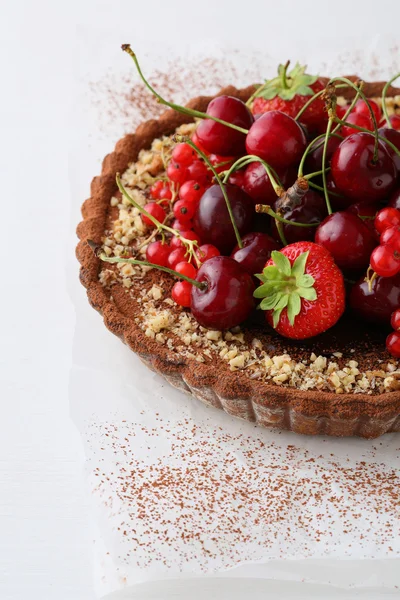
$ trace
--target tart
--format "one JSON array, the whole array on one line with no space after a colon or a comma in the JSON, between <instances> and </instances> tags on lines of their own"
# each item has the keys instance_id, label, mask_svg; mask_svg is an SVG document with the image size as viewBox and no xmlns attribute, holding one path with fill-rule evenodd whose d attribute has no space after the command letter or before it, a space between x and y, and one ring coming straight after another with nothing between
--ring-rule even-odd
<instances>
[{"instance_id":1,"label":"tart","mask_svg":"<svg viewBox=\"0 0 400 600\"><path fill-rule=\"evenodd\" d=\"M189 309L178 305L170 295L176 279L168 273L145 266L128 263L110 264L100 259L87 242L100 245L103 257L124 257L129 249L130 255L145 260L148 244L158 238L154 229L148 228L139 210L122 196L116 184L116 175L120 172L122 184L140 207L149 202L149 191L155 180L165 176L165 157L176 134L190 137L195 134L196 124L191 116L168 109L159 119L145 122L118 142L114 151L104 158L101 175L94 178L91 185L91 196L82 206L83 221L77 227L78 238L77 257L81 264L80 279L86 289L90 305L103 315L105 326L131 348L149 368L163 376L170 384L210 406L222 409L229 414L261 425L310 435L355 436L374 438L386 432L400 431L400 364L386 349L385 340L389 330L381 325L368 324L354 317L354 313L346 312L336 324L318 336L299 340L282 337L273 327L267 326L262 311L255 311L240 325L221 330L202 326ZM229 96L246 102L255 90L255 85L239 90L229 85L215 97ZM189 109L205 113L212 97L197 97L188 104ZM364 92L368 98L378 98L382 91L383 83L364 84ZM392 108L400 91L390 87L388 103ZM344 104L354 96L353 90L347 89L341 91Z\"/></svg>"}]
</instances>

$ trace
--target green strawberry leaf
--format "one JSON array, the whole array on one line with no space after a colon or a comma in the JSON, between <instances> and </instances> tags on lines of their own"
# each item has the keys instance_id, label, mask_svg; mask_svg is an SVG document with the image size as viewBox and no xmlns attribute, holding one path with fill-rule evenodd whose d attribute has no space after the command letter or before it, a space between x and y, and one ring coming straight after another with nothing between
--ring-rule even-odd
<instances>
[{"instance_id":1,"label":"green strawberry leaf","mask_svg":"<svg viewBox=\"0 0 400 600\"><path fill-rule=\"evenodd\" d=\"M315 301L317 298L317 293L315 289L316 288L299 288L298 291L299 296L304 299L310 301Z\"/></svg>"},{"instance_id":2,"label":"green strawberry leaf","mask_svg":"<svg viewBox=\"0 0 400 600\"><path fill-rule=\"evenodd\" d=\"M274 309L277 303L279 298L279 294L274 294L266 298L264 298L260 304L260 308L263 310L269 310Z\"/></svg>"},{"instance_id":3,"label":"green strawberry leaf","mask_svg":"<svg viewBox=\"0 0 400 600\"><path fill-rule=\"evenodd\" d=\"M290 295L288 303L288 310L287 310L289 321L292 326L294 325L295 317L300 313L301 309L301 300L299 294L295 292L294 292Z\"/></svg>"},{"instance_id":4,"label":"green strawberry leaf","mask_svg":"<svg viewBox=\"0 0 400 600\"><path fill-rule=\"evenodd\" d=\"M288 64L278 66L278 76L265 82L261 89L256 93L256 97L260 97L269 100L279 96L282 100L291 101L296 95L309 96L313 96L314 92L311 87L317 80L319 76L310 75L305 73L307 67L296 63L292 70L288 72Z\"/></svg>"},{"instance_id":5,"label":"green strawberry leaf","mask_svg":"<svg viewBox=\"0 0 400 600\"><path fill-rule=\"evenodd\" d=\"M283 275L290 276L291 274L291 265L289 260L285 255L278 251L272 251L271 256L272 259L276 267Z\"/></svg>"}]
</instances>

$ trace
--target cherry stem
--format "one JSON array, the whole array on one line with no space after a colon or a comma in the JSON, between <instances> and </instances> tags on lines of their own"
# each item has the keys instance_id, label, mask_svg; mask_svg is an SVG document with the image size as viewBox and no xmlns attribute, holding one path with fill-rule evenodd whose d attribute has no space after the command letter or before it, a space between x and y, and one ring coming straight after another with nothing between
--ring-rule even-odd
<instances>
[{"instance_id":1,"label":"cherry stem","mask_svg":"<svg viewBox=\"0 0 400 600\"><path fill-rule=\"evenodd\" d=\"M348 79L343 77L337 77L331 79L327 85L334 84L338 81L341 82L346 83L355 90L358 94L364 101L369 111L372 122L374 128L375 142L373 158L373 162L375 163L377 162L379 141L378 127L375 115L369 102L362 90L362 85L358 86L352 82Z\"/></svg>"},{"instance_id":2,"label":"cherry stem","mask_svg":"<svg viewBox=\"0 0 400 600\"><path fill-rule=\"evenodd\" d=\"M382 91L382 110L384 114L387 123L387 127L389 128L393 128L387 109L386 102L386 95L389 88L392 83L399 77L400 77L400 73L398 73L388 81L385 85Z\"/></svg>"},{"instance_id":3,"label":"cherry stem","mask_svg":"<svg viewBox=\"0 0 400 600\"><path fill-rule=\"evenodd\" d=\"M134 207L138 209L140 213L145 215L159 230L163 230L167 231L173 235L181 240L188 252L190 257L194 256L197 263L197 257L194 251L194 247L198 245L197 241L185 239L180 233L180 232L164 224L159 221L152 215L141 206L131 197L122 183L120 178L120 174L118 172L116 175L116 181L118 188L122 194Z\"/></svg>"},{"instance_id":4,"label":"cherry stem","mask_svg":"<svg viewBox=\"0 0 400 600\"><path fill-rule=\"evenodd\" d=\"M341 126L342 125L346 125L359 131L371 134L373 133L371 131L367 129L345 121L340 119L337 117L335 117L335 121ZM385 142L396 154L400 156L400 149L396 147L393 143L383 136L379 135L378 136L378 140Z\"/></svg>"},{"instance_id":5,"label":"cherry stem","mask_svg":"<svg viewBox=\"0 0 400 600\"><path fill-rule=\"evenodd\" d=\"M233 172L237 170L254 162L259 162L263 165L270 180L272 186L274 190L278 197L280 197L284 191L283 187L278 184L279 179L274 169L265 161L259 157L255 155L247 155L238 159L225 174L224 177L223 182L226 183Z\"/></svg>"},{"instance_id":6,"label":"cherry stem","mask_svg":"<svg viewBox=\"0 0 400 600\"><path fill-rule=\"evenodd\" d=\"M324 194L328 213L330 216L332 213L332 209L331 205L327 186L326 173L326 163L327 151L328 143L333 123L334 115L334 109L330 108L331 114L328 121L325 137L323 150L322 161L322 174Z\"/></svg>"},{"instance_id":7,"label":"cherry stem","mask_svg":"<svg viewBox=\"0 0 400 600\"><path fill-rule=\"evenodd\" d=\"M283 224L291 225L301 227L318 227L319 223L300 223L286 219L279 214L274 211L269 205L265 205L257 204L255 208L257 213L261 213L268 214L276 220Z\"/></svg>"},{"instance_id":8,"label":"cherry stem","mask_svg":"<svg viewBox=\"0 0 400 600\"><path fill-rule=\"evenodd\" d=\"M202 158L212 172L216 181L220 187L224 197L227 208L234 231L237 242L239 248L243 248L243 243L235 221L230 202L224 185L215 168L210 161L206 154L195 145L190 138L185 138L185 136L181 136L176 134L173 138L177 141L186 143L196 151L198 155Z\"/></svg>"},{"instance_id":9,"label":"cherry stem","mask_svg":"<svg viewBox=\"0 0 400 600\"><path fill-rule=\"evenodd\" d=\"M303 171L305 162L307 157L311 150L316 150L323 146L323 138L324 140L326 135L325 133L318 136L311 141L307 147L301 159L298 170L298 177L303 177ZM334 136L342 140L343 137L331 131L330 137ZM322 142L318 144L315 143L319 140ZM309 178L309 174L304 177Z\"/></svg>"},{"instance_id":10,"label":"cherry stem","mask_svg":"<svg viewBox=\"0 0 400 600\"><path fill-rule=\"evenodd\" d=\"M101 246L90 240L88 240L88 244L98 258L104 262L111 263L122 263L150 267L163 271L186 281L198 288L204 291L207 287L207 284L190 278L171 269L146 261L139 260L131 258L109 257L103 252Z\"/></svg>"},{"instance_id":11,"label":"cherry stem","mask_svg":"<svg viewBox=\"0 0 400 600\"><path fill-rule=\"evenodd\" d=\"M302 115L316 99L326 93L326 88L322 90L319 90L321 91L315 93L304 105L297 114L295 118L294 118L296 121L299 120ZM347 84L338 84L340 85L336 86L338 88L348 87Z\"/></svg>"},{"instance_id":12,"label":"cherry stem","mask_svg":"<svg viewBox=\"0 0 400 600\"><path fill-rule=\"evenodd\" d=\"M310 187L323 192L324 190L323 186L318 185L311 181L309 181L309 183ZM330 191L329 190L329 195L341 198L344 198L344 196L336 192Z\"/></svg>"},{"instance_id":13,"label":"cherry stem","mask_svg":"<svg viewBox=\"0 0 400 600\"><path fill-rule=\"evenodd\" d=\"M209 119L236 130L244 134L248 134L248 130L208 114L196 110L181 106L165 100L158 94L146 79L143 74L136 56L129 44L123 44L121 47L123 51L127 53L133 60L139 75L144 84L157 99L159 103L169 107L176 111L194 118Z\"/></svg>"},{"instance_id":14,"label":"cherry stem","mask_svg":"<svg viewBox=\"0 0 400 600\"><path fill-rule=\"evenodd\" d=\"M308 182L306 178L298 178L293 185L288 188L280 197L275 206L280 212L284 209L288 208L290 209L301 204L302 199L309 190L309 186Z\"/></svg>"},{"instance_id":15,"label":"cherry stem","mask_svg":"<svg viewBox=\"0 0 400 600\"><path fill-rule=\"evenodd\" d=\"M282 84L284 89L289 89L290 86L289 85L287 79L287 72L290 62L288 59L284 66L282 72Z\"/></svg>"}]
</instances>

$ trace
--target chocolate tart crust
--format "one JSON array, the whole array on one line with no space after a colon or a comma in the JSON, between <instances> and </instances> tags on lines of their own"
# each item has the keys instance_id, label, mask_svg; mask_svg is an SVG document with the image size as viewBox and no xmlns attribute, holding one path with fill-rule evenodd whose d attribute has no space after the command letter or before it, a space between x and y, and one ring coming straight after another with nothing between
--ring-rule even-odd
<instances>
[{"instance_id":1,"label":"chocolate tart crust","mask_svg":"<svg viewBox=\"0 0 400 600\"><path fill-rule=\"evenodd\" d=\"M384 433L400 431L400 390L376 395L347 393L338 395L330 392L314 390L302 391L297 389L249 379L244 373L220 371L213 365L199 363L191 359L171 360L166 348L145 335L137 323L121 311L98 279L101 262L93 253L86 242L90 239L100 244L105 231L110 199L117 190L115 178L117 172L123 173L131 162L136 161L140 150L149 148L155 138L172 134L181 124L193 122L190 117L168 110L157 120L150 120L140 125L134 134L128 134L117 143L114 151L103 159L101 175L93 178L89 197L82 206L83 219L76 229L80 240L75 251L80 265L80 281L87 290L89 302L103 317L106 327L132 349L148 367L160 374L172 385L194 396L205 404L222 409L231 415L255 422L262 426L288 430L307 435L360 436L366 438L374 438ZM231 95L246 101L254 90L254 86L239 90L231 85L222 89L217 95ZM199 96L190 101L187 106L204 112L212 97ZM384 82L364 84L364 92L370 97L381 95ZM400 95L400 89L389 88L388 96ZM355 93L350 90L344 95L350 99ZM356 81L357 77L351 76L352 81Z\"/></svg>"}]
</instances>

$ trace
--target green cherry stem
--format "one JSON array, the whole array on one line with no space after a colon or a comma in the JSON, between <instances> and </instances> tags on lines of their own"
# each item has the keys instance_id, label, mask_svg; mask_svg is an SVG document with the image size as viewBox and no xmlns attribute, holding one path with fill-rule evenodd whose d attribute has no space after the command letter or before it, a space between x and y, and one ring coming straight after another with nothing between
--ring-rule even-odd
<instances>
[{"instance_id":1,"label":"green cherry stem","mask_svg":"<svg viewBox=\"0 0 400 600\"><path fill-rule=\"evenodd\" d=\"M322 174L324 194L328 213L330 216L332 213L332 209L331 205L328 191L327 187L326 172L326 164L327 150L329 138L333 123L334 117L334 110L330 109L332 113L329 117L328 123L326 131L323 150L322 161Z\"/></svg>"},{"instance_id":2,"label":"green cherry stem","mask_svg":"<svg viewBox=\"0 0 400 600\"><path fill-rule=\"evenodd\" d=\"M337 82L342 82L347 84L355 90L358 94L364 101L368 109L373 124L374 130L375 142L373 160L375 162L377 161L379 140L378 127L375 115L369 102L362 90L362 85L358 86L352 82L348 79L343 77L335 77L329 81L328 85L333 84Z\"/></svg>"},{"instance_id":3,"label":"green cherry stem","mask_svg":"<svg viewBox=\"0 0 400 600\"><path fill-rule=\"evenodd\" d=\"M393 127L387 110L386 101L386 95L389 88L392 83L399 77L400 77L400 73L398 73L388 81L385 85L382 91L382 110L384 114L387 124L388 129Z\"/></svg>"},{"instance_id":4,"label":"green cherry stem","mask_svg":"<svg viewBox=\"0 0 400 600\"><path fill-rule=\"evenodd\" d=\"M254 162L260 162L263 166L270 180L272 186L274 190L278 197L282 194L283 189L280 183L279 178L275 171L267 162L255 155L246 155L246 156L239 158L224 175L223 182L227 183L231 174L237 170Z\"/></svg>"},{"instance_id":5,"label":"green cherry stem","mask_svg":"<svg viewBox=\"0 0 400 600\"><path fill-rule=\"evenodd\" d=\"M296 121L300 119L300 118L303 114L315 100L323 95L326 91L326 89L324 89L317 92L304 104L304 105L300 110L295 117ZM347 84L340 84L335 87L340 88L348 87Z\"/></svg>"},{"instance_id":6,"label":"green cherry stem","mask_svg":"<svg viewBox=\"0 0 400 600\"><path fill-rule=\"evenodd\" d=\"M303 172L306 159L311 150L311 149L315 150L320 148L324 144L323 140L325 139L326 134L324 133L315 138L310 142L305 151L301 159L298 170L298 177L304 177ZM337 134L332 131L329 137L336 137L343 140L343 137ZM309 179L310 175L307 175L305 177ZM318 141L322 142L318 144L315 143ZM312 177L317 174L311 174Z\"/></svg>"},{"instance_id":7,"label":"green cherry stem","mask_svg":"<svg viewBox=\"0 0 400 600\"><path fill-rule=\"evenodd\" d=\"M244 134L248 134L248 130L218 118L199 111L178 105L168 101L161 97L154 89L146 79L143 74L135 53L132 50L129 44L123 44L121 47L123 51L127 53L133 60L139 75L144 84L157 99L159 103L169 107L178 112L195 118L210 119L215 121L221 124L236 130Z\"/></svg>"},{"instance_id":8,"label":"green cherry stem","mask_svg":"<svg viewBox=\"0 0 400 600\"><path fill-rule=\"evenodd\" d=\"M371 134L373 133L371 131L367 129L345 121L341 119L339 119L336 115L335 120L339 125L339 126L344 125L346 125L359 131ZM378 135L378 140L385 142L396 154L400 156L400 151L393 143L383 136Z\"/></svg>"},{"instance_id":9,"label":"green cherry stem","mask_svg":"<svg viewBox=\"0 0 400 600\"><path fill-rule=\"evenodd\" d=\"M235 221L230 202L226 191L225 186L215 168L210 161L206 154L202 151L194 144L190 138L186 138L185 136L175 135L174 139L179 142L184 142L194 149L197 153L204 161L213 174L215 179L220 187L225 200L230 219L235 233L235 235L239 248L243 248L243 243Z\"/></svg>"},{"instance_id":10,"label":"green cherry stem","mask_svg":"<svg viewBox=\"0 0 400 600\"><path fill-rule=\"evenodd\" d=\"M318 227L319 223L300 223L286 219L279 214L274 211L269 205L265 205L257 204L255 208L256 212L270 215L272 217L279 222L283 224L291 225L299 227Z\"/></svg>"},{"instance_id":11,"label":"green cherry stem","mask_svg":"<svg viewBox=\"0 0 400 600\"><path fill-rule=\"evenodd\" d=\"M89 245L97 257L104 262L111 263L121 263L130 264L149 267L154 268L160 270L184 280L188 282L198 288L202 290L207 289L207 284L190 278L171 269L146 261L139 260L135 259L115 257L109 257L101 251L101 246L97 244L91 240L87 240Z\"/></svg>"},{"instance_id":12,"label":"green cherry stem","mask_svg":"<svg viewBox=\"0 0 400 600\"><path fill-rule=\"evenodd\" d=\"M317 190L324 192L324 190L323 186L318 185L311 181L309 181L309 186ZM341 198L344 198L344 196L336 192L330 191L329 190L329 195Z\"/></svg>"}]
</instances>

